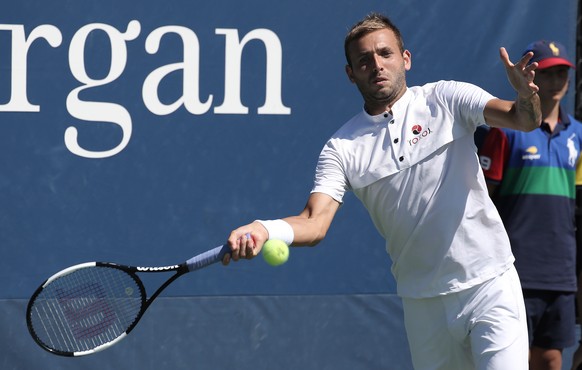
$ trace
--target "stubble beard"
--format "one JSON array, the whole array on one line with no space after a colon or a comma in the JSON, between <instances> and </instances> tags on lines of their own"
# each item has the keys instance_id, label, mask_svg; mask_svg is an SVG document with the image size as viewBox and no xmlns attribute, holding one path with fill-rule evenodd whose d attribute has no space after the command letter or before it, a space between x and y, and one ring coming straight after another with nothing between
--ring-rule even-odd
<instances>
[{"instance_id":1,"label":"stubble beard","mask_svg":"<svg viewBox=\"0 0 582 370\"><path fill-rule=\"evenodd\" d=\"M360 91L364 97L365 103L367 110L375 111L376 109L389 111L393 105L404 93L406 86L405 74L402 73L397 75L395 80L390 85L371 93L364 93L361 88Z\"/></svg>"}]
</instances>

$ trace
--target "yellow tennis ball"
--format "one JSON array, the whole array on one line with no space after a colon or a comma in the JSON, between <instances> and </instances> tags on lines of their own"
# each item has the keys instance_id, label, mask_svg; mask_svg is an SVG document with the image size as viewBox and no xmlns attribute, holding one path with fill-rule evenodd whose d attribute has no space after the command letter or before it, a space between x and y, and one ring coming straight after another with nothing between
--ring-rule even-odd
<instances>
[{"instance_id":1,"label":"yellow tennis ball","mask_svg":"<svg viewBox=\"0 0 582 370\"><path fill-rule=\"evenodd\" d=\"M283 241L274 239L270 239L264 243L262 250L262 254L264 259L268 264L272 266L276 266L280 265L284 263L288 260L289 256L289 248L287 244Z\"/></svg>"}]
</instances>

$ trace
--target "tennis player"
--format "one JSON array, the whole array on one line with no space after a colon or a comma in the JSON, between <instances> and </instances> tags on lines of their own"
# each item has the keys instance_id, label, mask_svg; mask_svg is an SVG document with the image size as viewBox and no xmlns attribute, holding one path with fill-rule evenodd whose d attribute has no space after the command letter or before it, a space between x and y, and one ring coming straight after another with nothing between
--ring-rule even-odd
<instances>
[{"instance_id":1,"label":"tennis player","mask_svg":"<svg viewBox=\"0 0 582 370\"><path fill-rule=\"evenodd\" d=\"M503 47L500 56L511 84L517 94L516 101L500 100L478 87L464 82L443 81L407 88L405 73L411 69L411 51L405 50L399 29L387 18L379 14L370 14L352 28L345 38L346 72L349 80L357 86L364 100L364 108L340 128L323 147L315 172L315 182L305 208L299 215L275 220L258 220L233 230L228 239L233 255L224 258L223 263L256 257L267 239L280 239L295 246L312 246L324 239L346 191L353 191L366 207L379 232L386 240L386 248L393 262L392 269L403 304L406 328L414 367L418 370L450 370L489 369L526 370L528 366L528 337L523 296L508 238L499 215L489 196L474 144L473 135L477 126L486 122L491 126L530 131L540 126L541 116L538 88L533 82L537 63L528 64L532 54L528 53L514 65Z\"/></svg>"}]
</instances>

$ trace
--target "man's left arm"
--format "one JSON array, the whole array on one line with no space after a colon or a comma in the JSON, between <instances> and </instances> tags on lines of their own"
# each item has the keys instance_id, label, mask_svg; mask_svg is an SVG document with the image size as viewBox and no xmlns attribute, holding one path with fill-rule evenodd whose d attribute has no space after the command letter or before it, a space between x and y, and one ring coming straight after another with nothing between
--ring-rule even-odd
<instances>
[{"instance_id":1,"label":"man's left arm","mask_svg":"<svg viewBox=\"0 0 582 370\"><path fill-rule=\"evenodd\" d=\"M536 62L527 65L534 53L531 52L527 53L522 57L518 63L514 64L509 60L509 56L505 48L500 48L500 57L505 67L508 79L514 89L517 93L517 97L515 101L510 101L498 99L492 99L486 105L484 111L484 116L486 121L490 126L503 128L507 128L525 131L532 131L541 125L541 113L540 100L538 95L539 87L534 83L535 71L538 65Z\"/></svg>"}]
</instances>

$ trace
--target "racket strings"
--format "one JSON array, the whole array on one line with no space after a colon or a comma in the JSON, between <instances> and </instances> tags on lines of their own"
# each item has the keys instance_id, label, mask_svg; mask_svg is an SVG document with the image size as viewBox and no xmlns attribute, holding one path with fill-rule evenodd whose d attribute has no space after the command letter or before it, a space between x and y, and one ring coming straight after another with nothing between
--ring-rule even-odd
<instances>
[{"instance_id":1,"label":"racket strings","mask_svg":"<svg viewBox=\"0 0 582 370\"><path fill-rule=\"evenodd\" d=\"M37 339L46 346L54 350L64 352L81 352L91 350L114 340L125 332L131 325L140 313L144 300L142 289L140 285L133 276L119 269L103 266L95 266L77 270L54 280L43 289L36 298L31 307L30 314L30 322Z\"/></svg>"}]
</instances>

